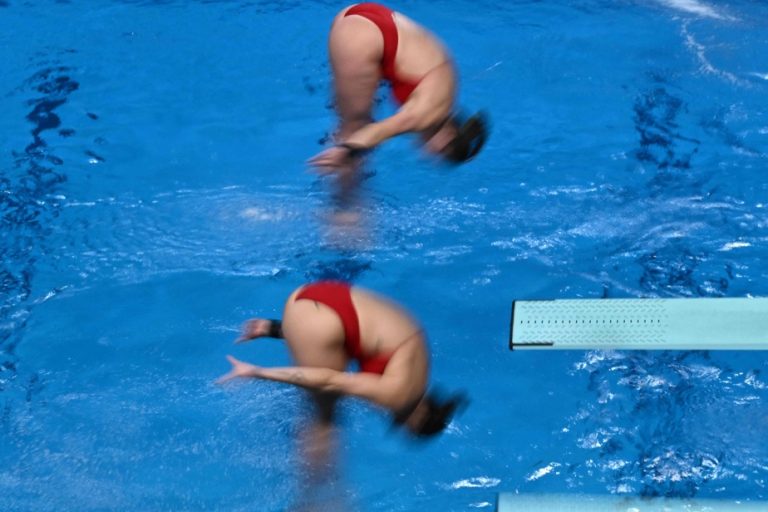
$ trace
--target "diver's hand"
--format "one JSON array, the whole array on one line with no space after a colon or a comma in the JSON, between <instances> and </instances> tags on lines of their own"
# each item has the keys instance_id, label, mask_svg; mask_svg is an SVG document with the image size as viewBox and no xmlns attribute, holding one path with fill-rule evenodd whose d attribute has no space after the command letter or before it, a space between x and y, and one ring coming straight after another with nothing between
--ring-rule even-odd
<instances>
[{"instance_id":1,"label":"diver's hand","mask_svg":"<svg viewBox=\"0 0 768 512\"><path fill-rule=\"evenodd\" d=\"M341 146L334 146L323 151L309 159L307 163L316 168L321 174L328 174L345 170L353 164L355 159L350 154L349 148Z\"/></svg>"},{"instance_id":2,"label":"diver's hand","mask_svg":"<svg viewBox=\"0 0 768 512\"><path fill-rule=\"evenodd\" d=\"M353 170L360 164L364 156L371 151L372 148L357 144L347 143L340 143L335 146L327 149L316 155L308 160L309 164L315 167L322 173L328 173Z\"/></svg>"},{"instance_id":3,"label":"diver's hand","mask_svg":"<svg viewBox=\"0 0 768 512\"><path fill-rule=\"evenodd\" d=\"M256 378L260 377L261 368L257 366L239 360L229 355L227 357L232 366L231 371L216 380L216 384L222 384L237 378Z\"/></svg>"},{"instance_id":4,"label":"diver's hand","mask_svg":"<svg viewBox=\"0 0 768 512\"><path fill-rule=\"evenodd\" d=\"M260 337L268 336L270 329L272 320L257 318L246 321L242 328L242 331L240 335L235 341L235 343L244 343Z\"/></svg>"}]
</instances>

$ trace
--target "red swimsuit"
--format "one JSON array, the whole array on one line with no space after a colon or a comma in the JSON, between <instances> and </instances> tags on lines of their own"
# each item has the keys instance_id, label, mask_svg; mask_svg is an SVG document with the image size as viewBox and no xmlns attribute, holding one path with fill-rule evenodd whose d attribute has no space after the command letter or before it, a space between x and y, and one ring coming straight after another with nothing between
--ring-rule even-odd
<instances>
[{"instance_id":1,"label":"red swimsuit","mask_svg":"<svg viewBox=\"0 0 768 512\"><path fill-rule=\"evenodd\" d=\"M395 99L402 105L406 102L413 91L418 85L420 81L410 81L399 77L395 69L395 62L398 46L398 31L395 23L393 11L382 5L370 2L356 4L346 12L344 16L359 15L373 22L379 29L383 37L384 43L383 54L381 62L381 75L390 82Z\"/></svg>"},{"instance_id":2,"label":"red swimsuit","mask_svg":"<svg viewBox=\"0 0 768 512\"><path fill-rule=\"evenodd\" d=\"M372 356L363 354L361 345L358 316L351 299L350 284L334 281L320 281L306 286L300 291L294 300L307 299L319 302L331 308L339 317L343 326L345 337L344 345L348 356L359 362L360 372L383 374L391 355L376 355Z\"/></svg>"}]
</instances>

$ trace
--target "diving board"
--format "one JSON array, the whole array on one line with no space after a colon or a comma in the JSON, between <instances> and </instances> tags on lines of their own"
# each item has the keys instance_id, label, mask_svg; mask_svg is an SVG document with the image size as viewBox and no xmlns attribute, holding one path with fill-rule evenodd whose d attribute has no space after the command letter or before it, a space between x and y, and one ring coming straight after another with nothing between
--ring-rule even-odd
<instances>
[{"instance_id":1,"label":"diving board","mask_svg":"<svg viewBox=\"0 0 768 512\"><path fill-rule=\"evenodd\" d=\"M616 495L599 496L595 495L541 494L525 494L499 493L496 512L658 512L765 512L768 508L768 502L754 502L734 500L733 501L689 498L644 498Z\"/></svg>"},{"instance_id":2,"label":"diving board","mask_svg":"<svg viewBox=\"0 0 768 512\"><path fill-rule=\"evenodd\" d=\"M646 299L587 299L517 300L513 301L509 344L510 349L643 350L768 350L768 298L650 298Z\"/></svg>"}]
</instances>

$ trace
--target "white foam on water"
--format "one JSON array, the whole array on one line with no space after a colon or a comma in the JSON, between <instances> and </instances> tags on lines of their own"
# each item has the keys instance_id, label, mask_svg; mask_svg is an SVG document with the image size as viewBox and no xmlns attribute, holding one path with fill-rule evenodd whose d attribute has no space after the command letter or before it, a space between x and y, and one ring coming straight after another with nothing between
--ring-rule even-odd
<instances>
[{"instance_id":1,"label":"white foam on water","mask_svg":"<svg viewBox=\"0 0 768 512\"><path fill-rule=\"evenodd\" d=\"M741 248L750 247L753 245L748 242L743 242L738 241L734 242L729 242L723 245L718 251L725 252L730 251L734 249Z\"/></svg>"},{"instance_id":2,"label":"white foam on water","mask_svg":"<svg viewBox=\"0 0 768 512\"><path fill-rule=\"evenodd\" d=\"M498 486L502 480L494 478L483 476L461 480L453 483L449 486L453 489L470 488L488 488Z\"/></svg>"},{"instance_id":3,"label":"white foam on water","mask_svg":"<svg viewBox=\"0 0 768 512\"><path fill-rule=\"evenodd\" d=\"M706 47L697 41L687 29L687 25L684 25L682 31L686 46L695 54L700 64L700 70L704 73L711 74L738 85L749 87L750 83L738 77L734 74L716 67L706 56Z\"/></svg>"},{"instance_id":4,"label":"white foam on water","mask_svg":"<svg viewBox=\"0 0 768 512\"><path fill-rule=\"evenodd\" d=\"M721 13L712 6L706 3L693 0L657 0L662 4L673 9L702 17L721 20L734 20L734 18L730 16Z\"/></svg>"},{"instance_id":5,"label":"white foam on water","mask_svg":"<svg viewBox=\"0 0 768 512\"><path fill-rule=\"evenodd\" d=\"M535 481L552 472L557 468L561 466L561 463L553 462L543 467L538 469L526 477L526 481Z\"/></svg>"}]
</instances>

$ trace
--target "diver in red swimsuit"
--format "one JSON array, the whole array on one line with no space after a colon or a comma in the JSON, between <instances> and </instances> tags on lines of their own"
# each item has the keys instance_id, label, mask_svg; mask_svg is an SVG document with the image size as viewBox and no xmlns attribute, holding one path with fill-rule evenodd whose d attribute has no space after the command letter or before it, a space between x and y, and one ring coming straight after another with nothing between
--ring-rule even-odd
<instances>
[{"instance_id":1,"label":"diver in red swimsuit","mask_svg":"<svg viewBox=\"0 0 768 512\"><path fill-rule=\"evenodd\" d=\"M362 398L390 412L396 425L403 426L412 434L423 437L435 435L445 428L454 412L465 400L458 396L445 401L427 392L429 373L429 357L423 331L413 318L397 304L363 289L334 281L320 281L302 287L293 292L286 303L282 322L276 320L254 319L246 323L238 342L264 337L284 338L297 366L282 368L265 368L252 365L228 356L233 368L219 382L244 377L271 380L296 385L311 391L317 408L316 422L319 429L332 427L335 404L340 395L348 395ZM358 362L359 372L353 373L345 372L351 361Z\"/></svg>"},{"instance_id":2,"label":"diver in red swimsuit","mask_svg":"<svg viewBox=\"0 0 768 512\"><path fill-rule=\"evenodd\" d=\"M416 132L428 151L454 163L466 162L479 152L487 136L486 122L481 114L463 120L454 110L457 78L450 56L436 36L412 20L379 4L367 2L345 8L334 19L329 38L329 53L333 71L336 106L340 119L336 146L324 151L309 160L322 171L336 172L342 180L351 180L362 155L387 139L406 132ZM381 78L388 81L400 108L394 115L373 123L371 112L375 92Z\"/></svg>"}]
</instances>

